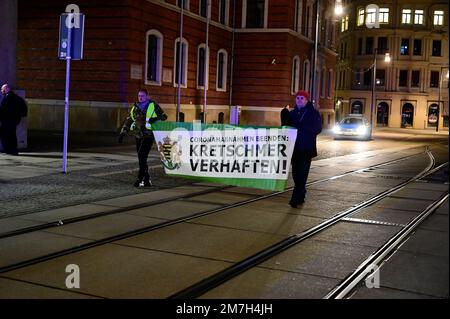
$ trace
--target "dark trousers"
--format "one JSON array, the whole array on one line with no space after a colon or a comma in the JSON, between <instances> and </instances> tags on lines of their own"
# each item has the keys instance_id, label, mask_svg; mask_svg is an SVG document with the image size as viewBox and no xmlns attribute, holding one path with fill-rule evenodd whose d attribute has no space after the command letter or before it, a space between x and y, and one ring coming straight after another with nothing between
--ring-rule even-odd
<instances>
[{"instance_id":1,"label":"dark trousers","mask_svg":"<svg viewBox=\"0 0 450 319\"><path fill-rule=\"evenodd\" d=\"M292 173L293 179L295 184L291 199L291 203L296 204L303 202L306 194L306 184L311 164L311 158L308 156L306 156L300 152L294 150L291 163L292 163Z\"/></svg>"},{"instance_id":2,"label":"dark trousers","mask_svg":"<svg viewBox=\"0 0 450 319\"><path fill-rule=\"evenodd\" d=\"M13 155L18 155L17 140L16 131L16 127L5 126L1 126L0 129L0 137L3 148L5 153Z\"/></svg>"},{"instance_id":3,"label":"dark trousers","mask_svg":"<svg viewBox=\"0 0 450 319\"><path fill-rule=\"evenodd\" d=\"M141 181L149 181L150 177L148 171L147 159L152 146L154 140L154 136L153 135L142 138L136 138L136 147L139 163L139 168L138 179Z\"/></svg>"}]
</instances>

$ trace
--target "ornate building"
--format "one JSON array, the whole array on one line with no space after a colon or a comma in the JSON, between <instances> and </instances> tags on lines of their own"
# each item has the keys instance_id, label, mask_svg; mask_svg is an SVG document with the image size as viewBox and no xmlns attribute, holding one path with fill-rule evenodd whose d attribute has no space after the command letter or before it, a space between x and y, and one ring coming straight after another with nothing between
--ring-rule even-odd
<instances>
[{"instance_id":1,"label":"ornate building","mask_svg":"<svg viewBox=\"0 0 450 319\"><path fill-rule=\"evenodd\" d=\"M449 125L448 88L449 55L448 28L448 1L408 1L397 0L393 1L377 2L374 6L372 1L345 1L338 40L339 55L337 66L335 111L337 121L350 112L364 114L369 120L372 116L374 126L400 127L426 129L448 129ZM390 58L390 62L384 61L387 54ZM375 103L372 105L372 92Z\"/></svg>"},{"instance_id":2,"label":"ornate building","mask_svg":"<svg viewBox=\"0 0 450 319\"><path fill-rule=\"evenodd\" d=\"M280 125L280 111L286 104L293 105L295 92L299 89L311 90L312 82L316 12L316 0L114 0L108 1L80 0L75 2L85 15L84 60L72 62L70 128L80 130L114 130L124 118L130 102L135 101L138 87L145 87L167 112L171 121L176 119L177 109L185 121L201 119L206 106L206 122L228 122L231 106L239 106L241 124L262 125ZM60 129L63 124L65 76L65 61L57 59L59 17L65 10L65 4L52 0L14 0L18 2L17 81L17 87L24 90L30 107L29 128ZM319 41L316 72L316 105L323 117L324 126L332 125L333 120L335 64L337 55L334 50L335 28L334 1L322 0L319 15ZM181 85L178 93L178 81Z\"/></svg>"}]
</instances>

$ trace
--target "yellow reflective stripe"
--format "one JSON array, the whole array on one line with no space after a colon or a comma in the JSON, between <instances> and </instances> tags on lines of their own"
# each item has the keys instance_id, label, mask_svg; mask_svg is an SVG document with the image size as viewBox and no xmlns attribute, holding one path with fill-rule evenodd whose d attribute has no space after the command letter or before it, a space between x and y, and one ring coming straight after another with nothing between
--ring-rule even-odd
<instances>
[{"instance_id":1,"label":"yellow reflective stripe","mask_svg":"<svg viewBox=\"0 0 450 319\"><path fill-rule=\"evenodd\" d=\"M131 118L134 122L135 121L134 110L135 110L135 106L133 106L130 113L131 113Z\"/></svg>"}]
</instances>

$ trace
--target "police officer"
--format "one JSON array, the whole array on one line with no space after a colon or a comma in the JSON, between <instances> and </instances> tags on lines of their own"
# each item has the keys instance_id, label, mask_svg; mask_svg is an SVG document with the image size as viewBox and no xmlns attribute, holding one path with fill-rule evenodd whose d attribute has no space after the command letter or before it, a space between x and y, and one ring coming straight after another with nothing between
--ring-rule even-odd
<instances>
[{"instance_id":1,"label":"police officer","mask_svg":"<svg viewBox=\"0 0 450 319\"><path fill-rule=\"evenodd\" d=\"M305 187L309 172L312 158L317 156L316 137L322 130L322 126L320 114L309 100L309 93L304 91L299 91L296 95L295 108L290 111L288 125L297 128L297 137L291 162L292 164L292 174L295 184L291 199L289 203L291 207L296 208L299 204L303 204L305 199L306 191Z\"/></svg>"},{"instance_id":2,"label":"police officer","mask_svg":"<svg viewBox=\"0 0 450 319\"><path fill-rule=\"evenodd\" d=\"M154 139L152 128L153 123L159 120L166 120L167 116L158 104L149 98L148 92L145 88L138 91L138 102L135 103L131 109L127 118L124 123L119 136L119 143L122 143L124 137L127 133L131 133L135 136L137 153L139 162L139 170L138 177L134 185L136 187L144 187L152 185L148 170L147 159L153 143Z\"/></svg>"}]
</instances>

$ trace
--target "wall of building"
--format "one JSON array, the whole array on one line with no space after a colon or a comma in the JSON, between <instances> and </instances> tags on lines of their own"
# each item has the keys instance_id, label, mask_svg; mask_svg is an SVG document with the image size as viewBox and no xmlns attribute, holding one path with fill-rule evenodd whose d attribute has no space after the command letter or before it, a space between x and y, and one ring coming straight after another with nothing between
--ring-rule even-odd
<instances>
[{"instance_id":1,"label":"wall of building","mask_svg":"<svg viewBox=\"0 0 450 319\"><path fill-rule=\"evenodd\" d=\"M358 100L363 104L365 116L369 119L372 90L372 85L364 85L364 72L371 76L374 57L373 53L366 54L366 38L373 37L373 48L377 48L378 37L387 37L387 46L391 59L389 63L384 62L384 54L377 54L377 70L385 70L385 84L375 86L375 97L376 101L373 112L374 125L376 125L378 103L385 102L389 105L389 127L402 127L402 112L404 104L409 103L414 107L414 119L411 127L418 129L430 128L435 130L435 125L429 121L429 105L440 103L440 113L439 126L448 129L448 79L444 78L448 70L449 45L448 38L448 6L442 2L430 3L423 1L398 1L394 3L379 3L379 7L385 7L390 9L389 24L380 24L380 28L369 28L364 24L360 26L356 26L357 10L366 6L370 1L356 1L347 6L350 22L349 30L341 33L339 38L338 45L340 52L337 68L337 83L336 100L344 101L343 105L337 106L339 117L352 112L351 103ZM431 71L437 71L441 73L441 95L438 87L430 87L430 79ZM444 10L444 22L442 26L435 26L433 19L434 10ZM414 13L416 9L424 11L424 24L414 24ZM441 41L441 56L432 56L432 46L433 40ZM411 24L402 24L402 12L404 8L411 9ZM409 39L409 54L401 54L401 39ZM399 77L402 70L407 71L408 81L406 86L399 86ZM412 84L412 71L420 71L419 85L415 88ZM421 54L413 54L414 39L421 40ZM362 54L358 53L361 39ZM340 76L345 70L345 80Z\"/></svg>"},{"instance_id":2,"label":"wall of building","mask_svg":"<svg viewBox=\"0 0 450 319\"><path fill-rule=\"evenodd\" d=\"M86 23L83 61L72 61L70 95L70 128L74 130L115 130L125 118L129 106L136 98L137 90L142 87L147 88L151 97L161 105L169 116L169 120L175 120L177 104L177 88L174 83L175 61L175 41L180 35L180 11L175 0L114 0L106 2L97 0L79 0L77 4L86 17ZM224 25L218 22L219 16L218 1L212 1L211 14L212 19L209 28L209 47L210 53L207 98L207 122L217 121L220 112L228 123L230 105L242 106L241 123L256 125L279 125L279 111L287 104L294 106L294 94L291 90L292 84L292 62L295 55L300 57L300 83L303 83L303 62L308 58L312 72L312 41L294 30L296 0L268 1L267 28L257 29L242 28L242 10L245 0L229 0L228 24ZM65 61L57 59L59 15L65 11L65 6L50 0L35 1L21 0L19 4L18 31L18 77L19 87L24 88L28 99L30 115L29 127L39 129L61 129L63 121L65 77ZM181 88L180 110L185 114L185 121L199 119L203 110L204 89L197 87L197 47L206 41L206 19L199 15L199 0L189 0L189 9L184 11L183 37L188 43L188 60L187 87ZM146 83L146 35L149 30L157 30L163 36L162 81L158 85ZM216 91L217 53L221 49L228 53L227 86L226 91ZM322 50L320 54L320 67L334 69L335 54L329 50ZM324 114L332 112L331 97L326 96L316 105ZM235 53L232 66L233 17L235 17ZM303 20L306 11L303 6Z\"/></svg>"}]
</instances>

